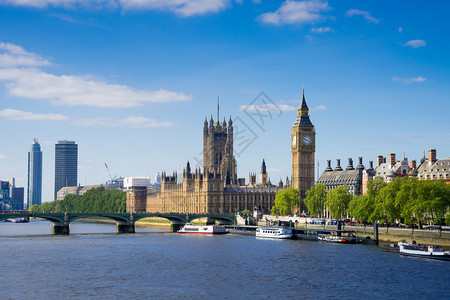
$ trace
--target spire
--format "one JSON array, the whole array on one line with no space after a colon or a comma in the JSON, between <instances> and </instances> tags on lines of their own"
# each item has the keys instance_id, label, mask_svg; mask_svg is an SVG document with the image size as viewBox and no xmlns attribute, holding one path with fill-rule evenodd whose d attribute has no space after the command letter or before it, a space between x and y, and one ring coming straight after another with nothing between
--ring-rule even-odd
<instances>
[{"instance_id":1,"label":"spire","mask_svg":"<svg viewBox=\"0 0 450 300\"><path fill-rule=\"evenodd\" d=\"M304 89L303 87L302 98L300 105L298 109L297 118L295 125L300 126L312 127L313 125L310 120L309 115L309 109L305 98Z\"/></svg>"},{"instance_id":2,"label":"spire","mask_svg":"<svg viewBox=\"0 0 450 300\"><path fill-rule=\"evenodd\" d=\"M187 162L186 169L186 173L189 174L191 173L191 169L189 159Z\"/></svg>"},{"instance_id":3,"label":"spire","mask_svg":"<svg viewBox=\"0 0 450 300\"><path fill-rule=\"evenodd\" d=\"M264 158L262 163L261 170L261 174L267 174L265 161Z\"/></svg>"},{"instance_id":4,"label":"spire","mask_svg":"<svg viewBox=\"0 0 450 300\"><path fill-rule=\"evenodd\" d=\"M309 110L308 106L307 105L304 93L304 89L303 87L302 98L300 108L302 110Z\"/></svg>"},{"instance_id":5,"label":"spire","mask_svg":"<svg viewBox=\"0 0 450 300\"><path fill-rule=\"evenodd\" d=\"M217 100L217 119L219 120L220 119L219 108L219 95L218 93Z\"/></svg>"}]
</instances>

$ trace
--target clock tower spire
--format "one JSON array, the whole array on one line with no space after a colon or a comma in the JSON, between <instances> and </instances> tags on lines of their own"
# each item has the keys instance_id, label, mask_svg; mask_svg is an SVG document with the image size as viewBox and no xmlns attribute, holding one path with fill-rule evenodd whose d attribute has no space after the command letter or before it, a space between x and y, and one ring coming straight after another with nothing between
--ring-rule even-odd
<instances>
[{"instance_id":1,"label":"clock tower spire","mask_svg":"<svg viewBox=\"0 0 450 300\"><path fill-rule=\"evenodd\" d=\"M292 171L292 186L300 190L300 196L302 200L306 198L306 191L314 186L315 160L315 129L309 117L309 109L305 99L304 88L303 90L302 98L298 110L297 117L292 129L291 134ZM306 207L302 201L300 209L302 211L307 211Z\"/></svg>"}]
</instances>

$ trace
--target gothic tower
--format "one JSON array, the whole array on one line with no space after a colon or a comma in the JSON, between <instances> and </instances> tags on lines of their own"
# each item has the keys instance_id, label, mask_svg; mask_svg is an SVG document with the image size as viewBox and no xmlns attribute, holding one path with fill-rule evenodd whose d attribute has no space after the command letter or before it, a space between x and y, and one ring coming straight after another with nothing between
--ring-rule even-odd
<instances>
[{"instance_id":1,"label":"gothic tower","mask_svg":"<svg viewBox=\"0 0 450 300\"><path fill-rule=\"evenodd\" d=\"M237 180L236 163L233 154L233 124L231 118L229 119L228 124L224 119L222 124L219 120L219 109L216 123L213 122L212 115L208 125L206 118L204 124L203 155L203 164L204 174L211 173L220 174L221 178L228 184L236 184Z\"/></svg>"},{"instance_id":2,"label":"gothic tower","mask_svg":"<svg viewBox=\"0 0 450 300\"><path fill-rule=\"evenodd\" d=\"M291 134L292 169L292 181L291 185L295 188L299 189L301 198L302 200L306 198L306 191L314 186L315 154L315 131L314 126L311 122L309 116L309 109L306 102L303 89L302 101L298 110L297 118L293 126ZM306 207L303 202L300 208L301 211L306 211Z\"/></svg>"}]
</instances>

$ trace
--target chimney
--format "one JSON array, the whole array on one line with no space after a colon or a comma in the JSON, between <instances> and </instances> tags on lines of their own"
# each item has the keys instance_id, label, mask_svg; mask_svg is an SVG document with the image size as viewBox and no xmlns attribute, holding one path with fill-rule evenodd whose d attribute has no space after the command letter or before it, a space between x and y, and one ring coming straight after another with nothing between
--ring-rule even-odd
<instances>
[{"instance_id":1,"label":"chimney","mask_svg":"<svg viewBox=\"0 0 450 300\"><path fill-rule=\"evenodd\" d=\"M377 166L380 166L384 161L384 157L382 155L378 155L377 158Z\"/></svg>"},{"instance_id":2,"label":"chimney","mask_svg":"<svg viewBox=\"0 0 450 300\"><path fill-rule=\"evenodd\" d=\"M428 155L428 159L430 164L434 164L436 161L436 149L430 149Z\"/></svg>"},{"instance_id":3,"label":"chimney","mask_svg":"<svg viewBox=\"0 0 450 300\"><path fill-rule=\"evenodd\" d=\"M410 168L412 169L416 169L416 160L411 160L410 164Z\"/></svg>"},{"instance_id":4,"label":"chimney","mask_svg":"<svg viewBox=\"0 0 450 300\"><path fill-rule=\"evenodd\" d=\"M373 161L369 161L370 168L369 169L369 170L373 170Z\"/></svg>"},{"instance_id":5,"label":"chimney","mask_svg":"<svg viewBox=\"0 0 450 300\"><path fill-rule=\"evenodd\" d=\"M395 153L390 153L388 159L389 157L389 166L394 166L395 164Z\"/></svg>"},{"instance_id":6,"label":"chimney","mask_svg":"<svg viewBox=\"0 0 450 300\"><path fill-rule=\"evenodd\" d=\"M361 157L359 157L359 163L356 168L358 170L363 170L364 168L363 162L363 158Z\"/></svg>"},{"instance_id":7,"label":"chimney","mask_svg":"<svg viewBox=\"0 0 450 300\"><path fill-rule=\"evenodd\" d=\"M352 158L348 158L348 165L346 169L347 170L354 170L353 163L353 162Z\"/></svg>"},{"instance_id":8,"label":"chimney","mask_svg":"<svg viewBox=\"0 0 450 300\"><path fill-rule=\"evenodd\" d=\"M340 165L340 159L337 159L337 165L335 169L335 171L343 171L343 170Z\"/></svg>"},{"instance_id":9,"label":"chimney","mask_svg":"<svg viewBox=\"0 0 450 300\"><path fill-rule=\"evenodd\" d=\"M334 170L331 168L331 160L327 160L327 168L323 171L326 172L330 172Z\"/></svg>"}]
</instances>

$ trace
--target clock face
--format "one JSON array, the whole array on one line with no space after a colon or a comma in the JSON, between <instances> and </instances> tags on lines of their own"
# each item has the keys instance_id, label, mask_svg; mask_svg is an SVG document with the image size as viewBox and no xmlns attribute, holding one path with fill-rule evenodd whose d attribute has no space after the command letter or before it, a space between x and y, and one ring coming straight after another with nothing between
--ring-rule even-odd
<instances>
[{"instance_id":1,"label":"clock face","mask_svg":"<svg viewBox=\"0 0 450 300\"><path fill-rule=\"evenodd\" d=\"M304 145L308 145L311 144L312 140L310 136L309 135L305 135L304 137L303 135L302 141Z\"/></svg>"},{"instance_id":2,"label":"clock face","mask_svg":"<svg viewBox=\"0 0 450 300\"><path fill-rule=\"evenodd\" d=\"M295 134L292 138L292 145L295 146L296 146L296 136Z\"/></svg>"}]
</instances>

